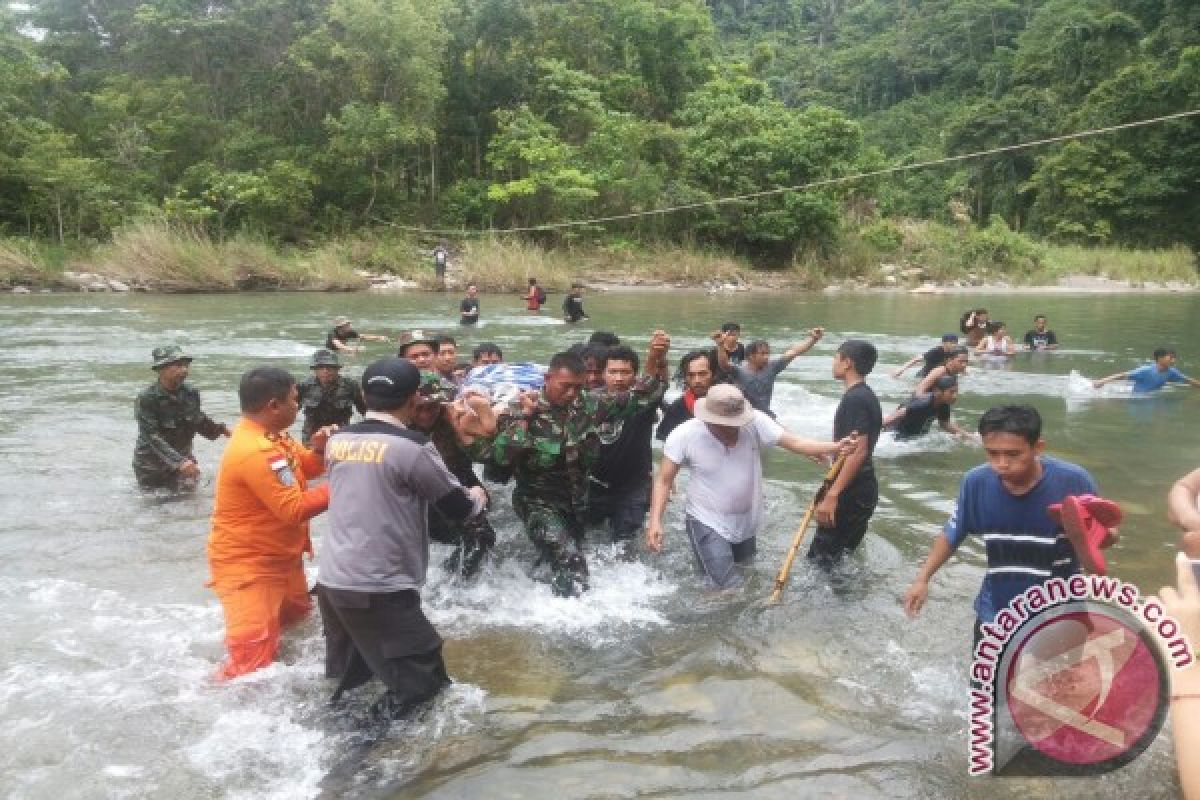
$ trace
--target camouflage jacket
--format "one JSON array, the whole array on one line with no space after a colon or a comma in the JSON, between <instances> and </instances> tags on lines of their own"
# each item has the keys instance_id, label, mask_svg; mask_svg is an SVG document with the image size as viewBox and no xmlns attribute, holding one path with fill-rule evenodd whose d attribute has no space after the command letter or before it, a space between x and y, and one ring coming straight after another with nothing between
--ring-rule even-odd
<instances>
[{"instance_id":1,"label":"camouflage jacket","mask_svg":"<svg viewBox=\"0 0 1200 800\"><path fill-rule=\"evenodd\" d=\"M304 415L302 430L306 437L327 425L345 425L349 423L356 408L361 413L365 413L366 409L359 386L354 380L339 375L337 382L332 387L326 387L319 382L315 376L310 376L297 385L299 402Z\"/></svg>"},{"instance_id":2,"label":"camouflage jacket","mask_svg":"<svg viewBox=\"0 0 1200 800\"><path fill-rule=\"evenodd\" d=\"M423 431L434 445L447 469L466 488L482 485L473 469L471 456L460 442L453 427L444 417L440 417L430 431Z\"/></svg>"},{"instance_id":3,"label":"camouflage jacket","mask_svg":"<svg viewBox=\"0 0 1200 800\"><path fill-rule=\"evenodd\" d=\"M599 390L585 392L569 407L552 407L542 392L536 409L528 416L516 401L500 416L496 435L472 447L472 454L479 458L490 456L499 464L513 467L516 489L526 500L552 506L565 512L582 513L587 501L588 475L596 461L601 443L614 441L620 434L622 424L640 411L657 406L665 390L665 383L654 377L642 377L630 392L614 394Z\"/></svg>"},{"instance_id":4,"label":"camouflage jacket","mask_svg":"<svg viewBox=\"0 0 1200 800\"><path fill-rule=\"evenodd\" d=\"M170 393L156 382L140 392L135 402L135 415L138 425L138 433L133 462L135 470L145 472L174 472L192 457L192 442L197 433L213 441L225 432L225 426L214 421L201 410L199 392L187 382L183 383L175 393Z\"/></svg>"}]
</instances>

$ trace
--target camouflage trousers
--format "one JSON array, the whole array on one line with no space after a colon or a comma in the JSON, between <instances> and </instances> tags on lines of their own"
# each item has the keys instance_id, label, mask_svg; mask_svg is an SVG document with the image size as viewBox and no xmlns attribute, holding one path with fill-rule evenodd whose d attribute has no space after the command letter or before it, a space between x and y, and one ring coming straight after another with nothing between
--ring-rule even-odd
<instances>
[{"instance_id":1,"label":"camouflage trousers","mask_svg":"<svg viewBox=\"0 0 1200 800\"><path fill-rule=\"evenodd\" d=\"M539 563L548 562L552 571L552 589L557 596L576 596L588 588L588 568L582 551L584 539L584 526L570 508L529 497L518 489L513 492L513 508L524 524L525 533L539 551Z\"/></svg>"},{"instance_id":2,"label":"camouflage trousers","mask_svg":"<svg viewBox=\"0 0 1200 800\"><path fill-rule=\"evenodd\" d=\"M164 469L157 463L150 465L140 464L135 462L134 467L135 476L140 488L145 490L160 489L167 489L179 492L190 492L196 489L198 480L194 478L182 477L177 470Z\"/></svg>"},{"instance_id":3,"label":"camouflage trousers","mask_svg":"<svg viewBox=\"0 0 1200 800\"><path fill-rule=\"evenodd\" d=\"M453 552L443 563L443 567L449 572L465 577L469 577L477 573L496 541L496 534L487 517L486 513L462 522L451 521L431 506L428 516L428 527L431 540L456 546Z\"/></svg>"}]
</instances>

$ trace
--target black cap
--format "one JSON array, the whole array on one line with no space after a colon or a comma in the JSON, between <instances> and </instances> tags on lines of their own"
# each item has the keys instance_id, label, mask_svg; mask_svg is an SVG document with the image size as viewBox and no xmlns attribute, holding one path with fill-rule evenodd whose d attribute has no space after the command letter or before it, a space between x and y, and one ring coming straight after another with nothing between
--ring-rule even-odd
<instances>
[{"instance_id":1,"label":"black cap","mask_svg":"<svg viewBox=\"0 0 1200 800\"><path fill-rule=\"evenodd\" d=\"M361 380L364 395L377 398L402 400L415 393L421 382L420 370L405 358L389 357L373 362L364 370Z\"/></svg>"}]
</instances>

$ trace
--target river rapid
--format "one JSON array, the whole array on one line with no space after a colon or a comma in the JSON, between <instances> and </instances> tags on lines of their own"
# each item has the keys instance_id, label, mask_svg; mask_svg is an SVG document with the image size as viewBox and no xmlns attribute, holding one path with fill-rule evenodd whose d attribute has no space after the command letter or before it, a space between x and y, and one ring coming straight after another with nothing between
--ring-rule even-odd
<instances>
[{"instance_id":1,"label":"river rapid","mask_svg":"<svg viewBox=\"0 0 1200 800\"><path fill-rule=\"evenodd\" d=\"M830 374L830 353L845 337L867 337L880 348L880 365L870 381L888 411L905 398L914 381L889 377L891 369L935 343L967 306L984 305L1019 339L1036 313L1047 313L1064 349L1054 354L1020 354L1006 364L971 364L954 416L966 428L997 402L1032 402L1044 415L1049 453L1083 464L1127 513L1122 542L1109 556L1110 572L1151 594L1171 579L1176 536L1164 518L1164 496L1172 481L1198 464L1200 392L1176 387L1146 399L1090 392L1073 372L1095 377L1138 366L1160 343L1180 346L1180 369L1199 374L1200 295L976 296L649 293L621 292L585 298L591 321L576 327L524 314L518 297L484 295L479 329L458 329L452 295L243 294L215 296L28 296L0 298L0 319L10 343L0 356L0 788L8 798L232 797L518 798L1075 797L1176 797L1169 727L1139 760L1101 779L966 778L966 677L974 599L985 564L981 543L969 541L935 579L922 617L908 621L899 600L951 509L962 472L984 461L981 449L939 432L901 445L885 434L876 453L882 503L838 590L800 560L782 606L766 609L762 602L822 470L783 452L768 455L766 524L746 591L718 597L705 592L692 564L677 503L669 511L666 553L623 562L597 533L590 548L594 588L581 599L558 599L532 570L533 551L516 524L505 490L494 491L499 549L484 575L464 587L434 566L424 595L427 612L447 640L445 661L456 684L427 711L371 742L357 719L377 689L365 690L347 712L330 713L316 616L286 638L281 663L227 686L209 680L222 655L220 610L206 580L205 544L216 468L224 442L196 441L205 478L195 495L177 498L140 493L129 468L134 440L133 397L152 380L148 354L158 344L179 343L195 356L191 379L215 420L236 420L236 379L247 366L271 362L302 376L335 315L348 314L362 333L433 327L459 335L460 354L485 338L499 343L508 359L541 361L597 329L613 330L643 351L651 328L664 327L673 337L672 361L726 319L741 322L745 339L767 338L777 354L815 324L827 327L826 339L781 374L773 402L782 423L803 435L828 438L840 390ZM344 372L353 376L390 346L371 344ZM318 517L312 529L319 549L326 522Z\"/></svg>"}]
</instances>

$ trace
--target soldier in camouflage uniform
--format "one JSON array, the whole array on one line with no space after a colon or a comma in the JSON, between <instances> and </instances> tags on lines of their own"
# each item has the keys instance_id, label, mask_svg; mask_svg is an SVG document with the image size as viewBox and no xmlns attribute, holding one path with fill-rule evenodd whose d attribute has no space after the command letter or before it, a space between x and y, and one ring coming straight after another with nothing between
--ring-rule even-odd
<instances>
[{"instance_id":1,"label":"soldier in camouflage uniform","mask_svg":"<svg viewBox=\"0 0 1200 800\"><path fill-rule=\"evenodd\" d=\"M477 394L466 395L459 403L455 402L455 387L433 372L422 372L418 394L419 401L411 427L426 434L435 446L449 472L466 488L482 485L473 469L471 458L464 449L474 436L494 434L496 421L488 399ZM469 578L478 571L496 541L496 535L485 512L461 522L450 521L431 504L428 515L428 527L431 540L456 546L454 552L444 563L445 570Z\"/></svg>"},{"instance_id":2,"label":"soldier in camouflage uniform","mask_svg":"<svg viewBox=\"0 0 1200 800\"><path fill-rule=\"evenodd\" d=\"M299 402L303 412L302 441L307 446L313 434L321 428L330 425L344 426L350 422L355 408L361 414L367 411L361 388L354 380L340 375L341 364L338 355L330 349L316 350L311 359L310 368L313 373L298 385Z\"/></svg>"},{"instance_id":3,"label":"soldier in camouflage uniform","mask_svg":"<svg viewBox=\"0 0 1200 800\"><path fill-rule=\"evenodd\" d=\"M582 550L585 514L588 502L589 473L596 459L601 440L616 438L623 421L660 402L665 390L666 354L670 341L664 332L655 331L644 374L630 392L584 391L585 367L577 356L561 352L551 360L543 389L534 399L526 397L515 401L497 422L497 434L472 453L478 458L492 456L500 465L513 467L516 484L512 497L514 509L524 524L526 533L539 550L539 561L549 562L553 571L552 588L558 596L575 596L587 588L587 566Z\"/></svg>"},{"instance_id":4,"label":"soldier in camouflage uniform","mask_svg":"<svg viewBox=\"0 0 1200 800\"><path fill-rule=\"evenodd\" d=\"M201 411L199 391L186 382L192 358L176 345L154 348L152 355L152 367L159 379L139 393L135 403L135 415L138 425L138 434L133 461L135 475L141 488L193 489L201 474L192 449L193 438L197 433L211 440L231 434L227 426L215 422Z\"/></svg>"}]
</instances>

